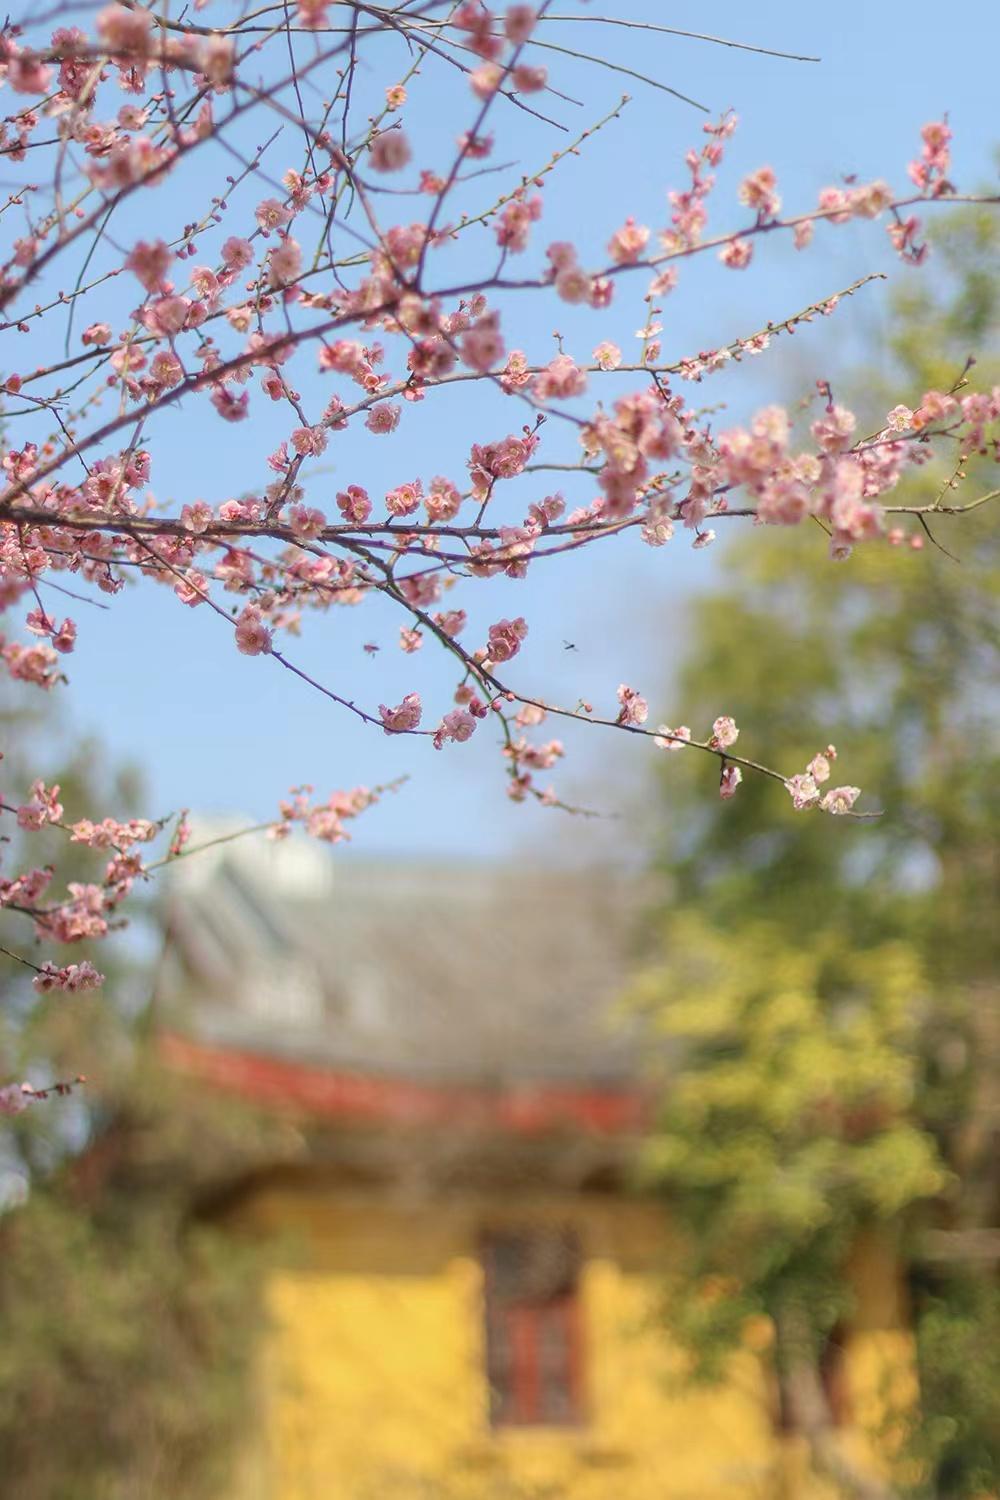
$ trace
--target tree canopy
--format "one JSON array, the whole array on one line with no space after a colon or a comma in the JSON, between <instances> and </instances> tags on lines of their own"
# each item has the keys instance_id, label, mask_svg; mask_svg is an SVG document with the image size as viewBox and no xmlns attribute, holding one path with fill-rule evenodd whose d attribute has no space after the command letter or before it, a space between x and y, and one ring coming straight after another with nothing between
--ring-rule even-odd
<instances>
[{"instance_id":1,"label":"tree canopy","mask_svg":"<svg viewBox=\"0 0 1000 1500\"><path fill-rule=\"evenodd\" d=\"M832 761L822 737L831 721L863 778L885 790L880 819L827 826L805 818L774 822L766 783L754 783L730 807L691 803L677 774L662 777L664 906L653 924L664 955L638 982L635 998L678 1058L645 1162L689 1230L690 1259L669 1300L668 1316L702 1373L717 1373L752 1315L767 1314L778 1331L777 1365L809 1359L817 1369L827 1340L851 1313L848 1254L862 1232L877 1226L897 1252L912 1298L923 1397L906 1452L919 1454L927 1494L972 1497L998 1481L1000 1382L990 1346L1000 1323L1000 1299L989 1276L971 1276L958 1264L927 1263L921 1237L930 1225L956 1232L996 1213L999 1193L983 1096L995 1058L1000 759L996 703L1000 560L994 532L981 518L958 539L931 514L923 548L909 557L865 551L838 569L818 566L798 534L738 541L726 551L724 584L690 602L681 695L705 713L722 692L735 717L753 721L763 754L779 742ZM957 375L971 347L989 348L1000 323L996 228L976 213L943 220L939 235L952 280L935 292L907 285L896 297L890 347L903 378L917 385L948 367ZM923 492L951 478L947 466L920 476Z\"/></svg>"}]
</instances>

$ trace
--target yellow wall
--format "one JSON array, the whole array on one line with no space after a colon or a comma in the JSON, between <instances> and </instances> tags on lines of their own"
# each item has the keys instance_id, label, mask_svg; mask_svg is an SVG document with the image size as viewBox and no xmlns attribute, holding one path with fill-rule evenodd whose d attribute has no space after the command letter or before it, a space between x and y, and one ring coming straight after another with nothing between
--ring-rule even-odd
<instances>
[{"instance_id":1,"label":"yellow wall","mask_svg":"<svg viewBox=\"0 0 1000 1500\"><path fill-rule=\"evenodd\" d=\"M684 1390L678 1381L679 1365L655 1319L656 1287L671 1254L662 1212L652 1205L580 1195L407 1197L300 1186L260 1190L243 1211L255 1227L283 1234L289 1252L267 1286L273 1328L260 1370L261 1442L249 1455L234 1500L598 1500L775 1500L826 1496L826 1490L790 1480L802 1463L773 1439L770 1398L762 1368L750 1352L735 1361L729 1385L710 1391ZM581 1295L584 1321L587 1421L580 1430L489 1430L477 1240L484 1229L547 1223L572 1226L584 1250ZM870 1405L881 1390L885 1358L898 1364L901 1349L895 1292L876 1254L860 1276L867 1289L866 1328L851 1351L850 1382Z\"/></svg>"}]
</instances>

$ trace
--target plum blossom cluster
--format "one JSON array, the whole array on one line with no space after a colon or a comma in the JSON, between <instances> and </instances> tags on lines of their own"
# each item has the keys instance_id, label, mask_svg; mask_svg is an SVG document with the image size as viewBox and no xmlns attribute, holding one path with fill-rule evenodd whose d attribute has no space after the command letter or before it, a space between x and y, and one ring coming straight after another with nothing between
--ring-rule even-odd
<instances>
[{"instance_id":1,"label":"plum blossom cluster","mask_svg":"<svg viewBox=\"0 0 1000 1500\"><path fill-rule=\"evenodd\" d=\"M96 823L88 819L82 819L72 825L71 834L72 841L81 843L95 849L105 849L112 848L121 852L137 842L147 843L154 839L160 831L160 825L145 819L133 819L123 822L107 817Z\"/></svg>"},{"instance_id":2,"label":"plum blossom cluster","mask_svg":"<svg viewBox=\"0 0 1000 1500\"><path fill-rule=\"evenodd\" d=\"M32 784L30 797L19 805L0 801L0 812L12 815L19 831L29 838L48 828L56 829L70 842L99 854L110 854L99 879L68 882L62 899L51 899L50 890L57 872L55 865L31 866L12 876L0 878L0 906L27 919L32 924L36 941L62 947L101 940L114 928L125 925L118 911L137 879L144 880L163 865L195 851L189 847L190 829L186 812L176 819L166 854L146 865L136 847L154 841L171 820L84 818L67 824L58 786L47 786L40 778ZM345 825L397 787L397 784L332 793L325 802L310 801L313 787L296 788L279 806L279 818L259 829L273 838L285 838L296 824L320 842L338 843L350 837ZM61 992L75 994L99 988L105 979L88 958L64 964L47 959L40 965L4 947L4 953L34 971L33 986L37 993Z\"/></svg>"},{"instance_id":3,"label":"plum blossom cluster","mask_svg":"<svg viewBox=\"0 0 1000 1500\"><path fill-rule=\"evenodd\" d=\"M56 990L71 993L76 993L98 988L103 984L104 978L87 959L79 963L73 963L60 968L50 961L43 965L33 981L33 988L40 993L45 993Z\"/></svg>"},{"instance_id":4,"label":"plum blossom cluster","mask_svg":"<svg viewBox=\"0 0 1000 1500\"><path fill-rule=\"evenodd\" d=\"M955 199L948 122L928 122L905 186L886 178L821 187L813 207L790 212L777 167L748 164L727 193L736 228L710 229L738 123L732 112L708 124L684 158L682 186L667 189L661 222L602 222L599 193L592 200L596 255L578 223L549 224L545 181L599 129L619 129L626 100L573 138L571 130L535 172L495 165L494 145L513 109L557 126L566 94L542 63L564 53L550 38L547 0L498 8L463 0L429 25L414 8L372 12L346 37L331 0L294 0L263 35L250 16L210 23L113 0L79 25L2 26L0 72L13 97L0 148L15 182L3 212L17 228L0 254L0 329L9 336L0 371L0 599L10 621L0 643L1 668L14 681L51 692L66 682L66 661L89 644L84 616L44 608L49 587L112 609L128 583L157 588L265 674L289 670L370 727L449 754L490 730L512 801L565 806L554 786L538 784L566 755L564 739L533 737L551 719L591 722L714 758L726 800L750 773L781 781L796 808L850 814L858 789L827 786L832 749L791 777L736 753L737 726L723 714L700 742L687 726L648 728L649 701L625 683L606 718L528 692L521 674L545 633L513 602L485 601L485 588L541 575L553 598L575 553L619 540L665 550L674 538L709 547L722 524L822 525L836 561L859 546L922 544L895 492L944 453L1000 458L1000 388L977 389L968 373L949 390L905 391L875 432L819 381L807 404L763 407L742 423L720 422L683 392L770 349L801 325L832 314L871 277L716 347L663 358L661 307L696 254L736 271L783 244L805 252L818 228L879 220L905 261L926 258L920 211ZM162 860L147 856L165 821L65 816L59 787L35 776L24 799L4 803L27 857L0 881L0 906L27 919L42 943L95 942L120 924L125 898L162 863L191 853L186 819L178 819ZM313 681L295 661L295 643L308 624L341 607L390 615L408 676L394 691L359 685L338 655L335 680ZM283 802L271 830L338 843L384 789L355 788L320 801L304 786ZM463 74L468 93L447 134L418 130L419 108L440 109L433 81L444 60ZM100 863L91 879L66 882L29 847L44 832ZM44 962L35 987L72 992L99 982L91 964ZM421 676L434 645L457 675L450 701L432 703ZM435 410L441 455L417 474L413 426ZM580 348L551 326L565 307L598 325ZM200 459L206 431L233 457L224 488ZM178 433L196 432L177 492ZM450 403L473 390L474 417L452 417ZM371 454L400 454L379 480ZM233 175L205 184L223 154ZM622 352L638 319L639 355Z\"/></svg>"},{"instance_id":5,"label":"plum blossom cluster","mask_svg":"<svg viewBox=\"0 0 1000 1500\"><path fill-rule=\"evenodd\" d=\"M292 789L288 799L280 803L281 821L271 826L268 831L271 838L280 839L288 836L296 824L301 825L307 834L321 842L335 844L350 839L350 834L344 825L378 802L386 789L382 787L371 789L359 786L349 791L335 791L323 802L309 801L315 789L308 785Z\"/></svg>"},{"instance_id":6,"label":"plum blossom cluster","mask_svg":"<svg viewBox=\"0 0 1000 1500\"><path fill-rule=\"evenodd\" d=\"M816 754L809 763L805 771L789 777L785 784L796 810L803 810L817 807L834 815L843 815L851 811L860 794L860 789L852 786L837 786L824 791L824 785L831 779L832 765L838 756L834 745L828 745L825 750Z\"/></svg>"},{"instance_id":7,"label":"plum blossom cluster","mask_svg":"<svg viewBox=\"0 0 1000 1500\"><path fill-rule=\"evenodd\" d=\"M692 739L690 727L685 725L672 729L666 725L660 725L654 736L654 744L660 749L672 752L678 751L688 746L706 749L720 757L719 795L724 800L729 800L734 796L743 779L743 770L733 757L727 754L739 738L740 731L731 715L720 715L713 723L711 732L705 741L700 743Z\"/></svg>"},{"instance_id":8,"label":"plum blossom cluster","mask_svg":"<svg viewBox=\"0 0 1000 1500\"><path fill-rule=\"evenodd\" d=\"M546 807L564 807L552 785L539 789L535 782L535 772L551 770L565 754L565 746L560 739L552 739L540 744L531 743L524 731L537 728L546 722L548 712L538 704L526 703L506 721L505 727L508 731L504 754L508 762L508 798L517 803L522 803L531 798ZM503 713L501 704L498 700L493 706L497 711Z\"/></svg>"}]
</instances>

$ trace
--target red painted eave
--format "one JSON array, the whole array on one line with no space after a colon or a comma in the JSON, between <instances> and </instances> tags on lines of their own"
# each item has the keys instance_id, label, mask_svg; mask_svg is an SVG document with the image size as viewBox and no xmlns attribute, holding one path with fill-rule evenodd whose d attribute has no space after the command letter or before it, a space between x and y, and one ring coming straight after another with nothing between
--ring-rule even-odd
<instances>
[{"instance_id":1,"label":"red painted eave","mask_svg":"<svg viewBox=\"0 0 1000 1500\"><path fill-rule=\"evenodd\" d=\"M337 1071L246 1051L217 1047L167 1031L158 1039L161 1053L167 1065L207 1083L269 1107L295 1111L319 1118L399 1126L460 1126L526 1135L539 1134L566 1128L607 1135L636 1133L648 1122L647 1101L637 1089L543 1082L520 1083L502 1088L457 1084L439 1084Z\"/></svg>"}]
</instances>

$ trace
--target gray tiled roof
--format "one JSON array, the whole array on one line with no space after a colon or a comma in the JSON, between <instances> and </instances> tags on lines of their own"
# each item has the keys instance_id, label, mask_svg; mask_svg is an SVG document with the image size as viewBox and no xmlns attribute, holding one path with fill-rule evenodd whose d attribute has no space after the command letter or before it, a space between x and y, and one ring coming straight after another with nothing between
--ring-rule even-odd
<instances>
[{"instance_id":1,"label":"gray tiled roof","mask_svg":"<svg viewBox=\"0 0 1000 1500\"><path fill-rule=\"evenodd\" d=\"M275 845L257 838L224 845L173 867L166 895L166 943L157 986L161 1019L201 1040L331 1067L428 1080L502 1085L535 1079L612 1084L629 1080L637 1070L636 1042L627 1024L613 1012L627 974L629 940L640 900L636 883L602 874L513 866L378 859L328 850L299 839Z\"/></svg>"}]
</instances>

